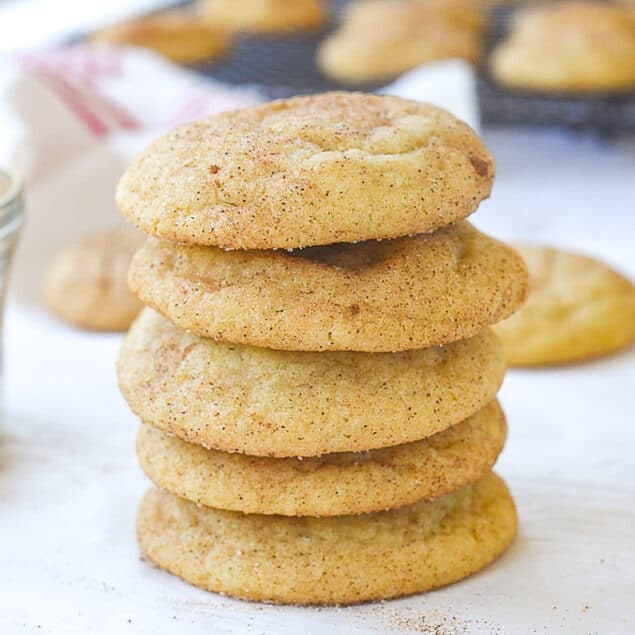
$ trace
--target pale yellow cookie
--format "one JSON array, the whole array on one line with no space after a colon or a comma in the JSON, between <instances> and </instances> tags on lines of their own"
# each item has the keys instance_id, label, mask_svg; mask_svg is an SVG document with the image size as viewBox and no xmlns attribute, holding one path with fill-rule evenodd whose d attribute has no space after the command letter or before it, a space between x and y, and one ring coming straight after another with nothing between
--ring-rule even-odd
<instances>
[{"instance_id":1,"label":"pale yellow cookie","mask_svg":"<svg viewBox=\"0 0 635 635\"><path fill-rule=\"evenodd\" d=\"M610 353L627 347L635 342L635 287L633 283L600 261L581 255L547 248L526 246L517 248L528 265L530 277L530 291L525 305L513 316L497 325L494 329L503 341L508 361L511 366L527 366L573 362Z\"/></svg>"},{"instance_id":2,"label":"pale yellow cookie","mask_svg":"<svg viewBox=\"0 0 635 635\"><path fill-rule=\"evenodd\" d=\"M448 429L421 441L360 453L345 453L306 458L269 458L225 453L190 444L147 426L141 426L137 442L137 452L141 466L150 479L161 488L201 505L247 513L274 514L289 516L333 516L385 510L437 497L456 490L481 478L490 471L503 447L506 436L505 418L497 402L492 402L476 414Z\"/></svg>"},{"instance_id":3,"label":"pale yellow cookie","mask_svg":"<svg viewBox=\"0 0 635 635\"><path fill-rule=\"evenodd\" d=\"M84 329L102 331L125 331L142 309L142 304L127 286L126 276L131 257L144 241L143 235L132 227L123 225L114 229L93 234L60 250L55 256L46 273L43 286L43 299L50 311L63 320Z\"/></svg>"},{"instance_id":4,"label":"pale yellow cookie","mask_svg":"<svg viewBox=\"0 0 635 635\"><path fill-rule=\"evenodd\" d=\"M325 518L298 518L238 513L199 507L173 495L151 490L142 501L138 517L138 537L142 549L154 563L194 585L240 598L289 604L345 604L396 597L426 591L455 582L484 568L509 546L516 532L517 518L513 501L503 481L491 472L479 482L429 502L422 502L395 510L352 516Z\"/></svg>"},{"instance_id":5,"label":"pale yellow cookie","mask_svg":"<svg viewBox=\"0 0 635 635\"><path fill-rule=\"evenodd\" d=\"M510 87L548 91L620 91L635 88L635 11L608 3L572 2L534 9L522 13L514 23L510 36L493 51L490 61L491 72L498 82Z\"/></svg>"},{"instance_id":6,"label":"pale yellow cookie","mask_svg":"<svg viewBox=\"0 0 635 635\"><path fill-rule=\"evenodd\" d=\"M337 352L314 353L286 352L219 343L187 333L148 309L134 323L123 344L118 366L120 388L130 407L145 422L190 442L221 450L261 456L312 456L336 452L361 451L415 441L431 435L465 419L494 399L506 371L500 345L489 329L472 338L441 347L395 354L376 354Z\"/></svg>"},{"instance_id":7,"label":"pale yellow cookie","mask_svg":"<svg viewBox=\"0 0 635 635\"><path fill-rule=\"evenodd\" d=\"M466 338L512 314L524 299L527 283L524 262L513 250L478 231L465 222L412 238L329 246L295 251L228 251L211 247L192 247L151 240L134 257L129 274L129 284L144 302L181 327L214 339L284 350L353 350L371 352L388 352L424 348Z\"/></svg>"},{"instance_id":8,"label":"pale yellow cookie","mask_svg":"<svg viewBox=\"0 0 635 635\"><path fill-rule=\"evenodd\" d=\"M108 27L96 33L92 38L95 43L136 46L151 49L176 62L183 63L194 63L199 61L216 59L226 52L230 40L225 31L196 14L184 11L175 10L142 17Z\"/></svg>"},{"instance_id":9,"label":"pale yellow cookie","mask_svg":"<svg viewBox=\"0 0 635 635\"><path fill-rule=\"evenodd\" d=\"M219 24L231 31L239 31L249 33L267 34L286 33L310 30L320 28L326 22L327 13L323 0L199 0L199 8L202 14L209 18L215 24Z\"/></svg>"},{"instance_id":10,"label":"pale yellow cookie","mask_svg":"<svg viewBox=\"0 0 635 635\"><path fill-rule=\"evenodd\" d=\"M433 19L438 18L463 26L477 33L483 26L484 20L481 0L364 0L349 3L342 17L341 26L362 30L367 29L377 29L383 17L385 23L396 22L405 29L408 19L418 21L426 17Z\"/></svg>"},{"instance_id":11,"label":"pale yellow cookie","mask_svg":"<svg viewBox=\"0 0 635 635\"><path fill-rule=\"evenodd\" d=\"M119 183L116 199L123 214L147 233L176 242L246 249L289 248L401 236L426 232L468 216L489 193L494 176L494 161L480 139L468 126L436 107L395 97L353 93L329 93L280 101L222 114L177 128L155 142L133 162Z\"/></svg>"},{"instance_id":12,"label":"pale yellow cookie","mask_svg":"<svg viewBox=\"0 0 635 635\"><path fill-rule=\"evenodd\" d=\"M353 3L345 14L339 29L322 43L317 54L317 63L324 73L337 81L352 84L386 81L427 62L451 58L460 58L473 62L478 61L480 50L480 17L474 2L425 2L421 0L368 0L364 2Z\"/></svg>"}]
</instances>

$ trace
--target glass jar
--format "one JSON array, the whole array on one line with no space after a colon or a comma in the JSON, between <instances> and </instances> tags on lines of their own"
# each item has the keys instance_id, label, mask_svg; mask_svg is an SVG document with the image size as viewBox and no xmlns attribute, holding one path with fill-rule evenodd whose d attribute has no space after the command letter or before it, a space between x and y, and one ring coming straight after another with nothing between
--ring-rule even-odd
<instances>
[{"instance_id":1,"label":"glass jar","mask_svg":"<svg viewBox=\"0 0 635 635\"><path fill-rule=\"evenodd\" d=\"M4 311L4 302L8 281L8 274L19 231L23 221L23 204L21 179L7 171L0 169L0 335L2 327L2 318Z\"/></svg>"}]
</instances>

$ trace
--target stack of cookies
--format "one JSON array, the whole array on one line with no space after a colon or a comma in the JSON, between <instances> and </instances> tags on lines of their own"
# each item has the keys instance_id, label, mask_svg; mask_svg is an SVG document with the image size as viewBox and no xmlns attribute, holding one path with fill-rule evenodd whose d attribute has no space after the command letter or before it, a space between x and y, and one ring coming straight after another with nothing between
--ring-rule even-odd
<instances>
[{"instance_id":1,"label":"stack of cookies","mask_svg":"<svg viewBox=\"0 0 635 635\"><path fill-rule=\"evenodd\" d=\"M523 300L527 283L524 264L514 251L482 234L464 220L490 192L494 174L493 160L473 130L438 108L392 97L343 92L281 101L221 115L178 128L149 147L130 167L117 189L120 210L151 237L133 259L128 282L147 307L129 331L119 361L120 389L142 422L137 450L143 469L159 488L148 492L139 511L138 535L143 551L160 566L198 586L237 597L297 604L338 604L400 596L451 583L486 566L510 544L517 526L513 502L503 482L490 471L506 440L506 422L495 398L505 371L502 349L488 326L510 315Z\"/></svg>"}]
</instances>

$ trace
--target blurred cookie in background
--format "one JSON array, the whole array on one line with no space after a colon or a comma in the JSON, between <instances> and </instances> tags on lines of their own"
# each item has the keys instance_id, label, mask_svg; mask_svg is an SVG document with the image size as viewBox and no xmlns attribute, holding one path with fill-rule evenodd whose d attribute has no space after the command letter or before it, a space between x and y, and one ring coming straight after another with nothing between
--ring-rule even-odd
<instances>
[{"instance_id":1,"label":"blurred cookie in background","mask_svg":"<svg viewBox=\"0 0 635 635\"><path fill-rule=\"evenodd\" d=\"M229 37L225 30L199 15L193 12L175 10L138 18L114 25L98 32L92 37L94 43L136 46L150 49L177 63L189 64L217 59L227 51L229 44Z\"/></svg>"},{"instance_id":2,"label":"blurred cookie in background","mask_svg":"<svg viewBox=\"0 0 635 635\"><path fill-rule=\"evenodd\" d=\"M552 92L582 91L601 92L627 90L635 87L635 10L600 2L571 2L529 9L520 13L513 22L510 35L492 51L489 63L491 74L500 84L513 88Z\"/></svg>"},{"instance_id":3,"label":"blurred cookie in background","mask_svg":"<svg viewBox=\"0 0 635 635\"><path fill-rule=\"evenodd\" d=\"M230 31L265 34L285 33L317 29L325 24L327 17L327 11L322 0L199 0L199 11L214 22Z\"/></svg>"},{"instance_id":4,"label":"blurred cookie in background","mask_svg":"<svg viewBox=\"0 0 635 635\"><path fill-rule=\"evenodd\" d=\"M337 31L323 42L317 53L317 64L325 74L336 81L361 84L388 80L429 61L451 58L462 58L474 63L479 59L482 21L480 12L476 3L470 0L458 0L442 2L438 0L366 0L351 5L345 13L341 24Z\"/></svg>"},{"instance_id":5,"label":"blurred cookie in background","mask_svg":"<svg viewBox=\"0 0 635 635\"><path fill-rule=\"evenodd\" d=\"M600 261L586 256L548 248L523 246L516 249L527 263L530 277L530 291L526 303L516 314L492 327L503 342L508 366L534 366L574 362L611 353L627 347L635 342L635 287L633 283Z\"/></svg>"},{"instance_id":6,"label":"blurred cookie in background","mask_svg":"<svg viewBox=\"0 0 635 635\"><path fill-rule=\"evenodd\" d=\"M143 307L139 300L129 289L127 283L127 270L133 254L144 243L144 236L131 226L122 225L113 229L92 234L60 250L53 259L45 276L43 288L43 299L49 310L59 318L82 329L100 331L125 331Z\"/></svg>"}]
</instances>

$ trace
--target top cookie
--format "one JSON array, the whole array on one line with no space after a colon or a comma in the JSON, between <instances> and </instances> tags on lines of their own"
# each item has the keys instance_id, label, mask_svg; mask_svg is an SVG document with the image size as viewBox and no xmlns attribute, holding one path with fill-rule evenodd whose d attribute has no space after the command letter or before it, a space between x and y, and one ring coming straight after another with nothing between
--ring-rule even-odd
<instances>
[{"instance_id":1,"label":"top cookie","mask_svg":"<svg viewBox=\"0 0 635 635\"><path fill-rule=\"evenodd\" d=\"M427 232L467 217L490 192L494 175L494 160L476 134L468 126L439 108L395 97L337 92L273 102L224 114L179 127L158 140L133 162L118 184L117 201L123 214L147 233L181 243L218 246L231 249L274 249L388 238Z\"/></svg>"}]
</instances>

